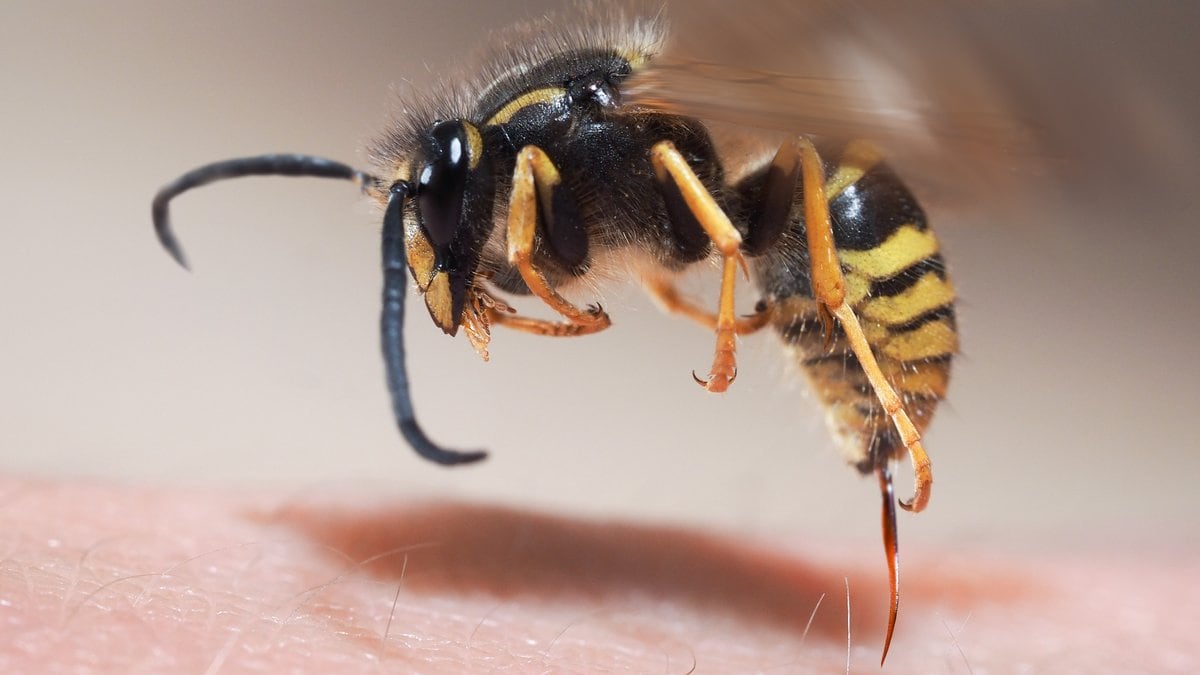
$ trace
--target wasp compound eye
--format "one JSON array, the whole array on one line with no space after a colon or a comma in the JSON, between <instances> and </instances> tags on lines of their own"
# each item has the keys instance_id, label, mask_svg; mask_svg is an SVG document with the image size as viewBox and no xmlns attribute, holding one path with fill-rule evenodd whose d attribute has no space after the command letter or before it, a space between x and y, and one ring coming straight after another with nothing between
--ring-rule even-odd
<instances>
[{"instance_id":1,"label":"wasp compound eye","mask_svg":"<svg viewBox=\"0 0 1200 675\"><path fill-rule=\"evenodd\" d=\"M469 146L466 131L459 121L438 122L431 128L428 136L430 157L418 176L417 199L421 222L431 244L437 249L444 250L454 239L460 226L464 194L470 170Z\"/></svg>"}]
</instances>

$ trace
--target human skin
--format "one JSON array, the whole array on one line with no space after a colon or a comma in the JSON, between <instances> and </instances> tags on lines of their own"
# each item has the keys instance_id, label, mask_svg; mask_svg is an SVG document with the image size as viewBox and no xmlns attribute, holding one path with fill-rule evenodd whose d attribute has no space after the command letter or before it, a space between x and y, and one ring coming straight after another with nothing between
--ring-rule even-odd
<instances>
[{"instance_id":1,"label":"human skin","mask_svg":"<svg viewBox=\"0 0 1200 675\"><path fill-rule=\"evenodd\" d=\"M485 505L369 500L341 495L258 495L198 490L4 480L0 482L0 625L0 672L273 672L502 672L809 673L877 670L884 629L886 591L879 556L820 543L773 543L635 523L590 521ZM1125 550L1108 555L904 551L902 614L885 672L1197 672L1200 593L1194 556Z\"/></svg>"}]
</instances>

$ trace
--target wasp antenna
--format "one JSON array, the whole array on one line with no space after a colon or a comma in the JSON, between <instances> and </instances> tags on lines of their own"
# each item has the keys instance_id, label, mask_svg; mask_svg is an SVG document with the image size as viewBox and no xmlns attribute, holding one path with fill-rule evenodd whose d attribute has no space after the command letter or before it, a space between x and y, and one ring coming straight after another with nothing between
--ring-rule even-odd
<instances>
[{"instance_id":1,"label":"wasp antenna","mask_svg":"<svg viewBox=\"0 0 1200 675\"><path fill-rule=\"evenodd\" d=\"M881 659L882 668L890 648L898 613L899 601L898 532L893 484L890 466L886 463L877 468L882 498L882 530L889 574L890 602L887 631Z\"/></svg>"},{"instance_id":2,"label":"wasp antenna","mask_svg":"<svg viewBox=\"0 0 1200 675\"><path fill-rule=\"evenodd\" d=\"M260 156L234 159L217 162L194 169L162 188L156 195L152 204L152 219L160 244L184 269L188 268L187 261L170 225L169 214L169 204L172 199L186 191L217 181L255 175L273 175L333 178L351 180L365 190L380 183L378 178L344 164L319 157L295 154L273 154Z\"/></svg>"},{"instance_id":3,"label":"wasp antenna","mask_svg":"<svg viewBox=\"0 0 1200 675\"><path fill-rule=\"evenodd\" d=\"M381 339L394 415L398 426L405 439L422 458L444 465L452 465L476 462L486 457L486 451L459 451L442 448L429 439L416 421L408 382L403 335L408 270L404 244L401 210L409 189L407 183L399 183L392 187L384 219L382 238L383 271L384 275L383 308L381 318Z\"/></svg>"}]
</instances>

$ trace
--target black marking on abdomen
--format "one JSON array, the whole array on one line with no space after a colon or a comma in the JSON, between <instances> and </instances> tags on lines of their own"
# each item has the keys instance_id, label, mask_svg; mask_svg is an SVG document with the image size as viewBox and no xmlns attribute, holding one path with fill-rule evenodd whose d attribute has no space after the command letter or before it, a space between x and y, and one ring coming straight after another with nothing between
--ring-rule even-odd
<instances>
[{"instance_id":1,"label":"black marking on abdomen","mask_svg":"<svg viewBox=\"0 0 1200 675\"><path fill-rule=\"evenodd\" d=\"M915 263L889 278L871 282L868 297L886 297L899 295L913 286L928 272L934 272L943 282L946 278L945 262L940 253Z\"/></svg>"},{"instance_id":2,"label":"black marking on abdomen","mask_svg":"<svg viewBox=\"0 0 1200 675\"><path fill-rule=\"evenodd\" d=\"M867 251L876 248L901 226L910 224L923 231L928 227L924 213L913 196L891 169L885 164L881 163L873 167L829 202L829 210L836 244L839 250Z\"/></svg>"}]
</instances>

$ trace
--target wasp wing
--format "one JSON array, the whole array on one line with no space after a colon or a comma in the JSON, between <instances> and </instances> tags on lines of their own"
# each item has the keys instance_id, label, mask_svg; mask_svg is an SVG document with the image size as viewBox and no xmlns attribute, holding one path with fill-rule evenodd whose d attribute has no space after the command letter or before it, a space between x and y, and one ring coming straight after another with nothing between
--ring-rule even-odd
<instances>
[{"instance_id":1,"label":"wasp wing","mask_svg":"<svg viewBox=\"0 0 1200 675\"><path fill-rule=\"evenodd\" d=\"M925 197L975 201L1017 191L1009 181L1086 190L1089 194L1137 181L1167 185L1173 180L1165 166L1183 166L1195 160L1196 144L1183 94L1162 71L1183 68L1190 38L1173 28L1195 25L1200 13L1191 5L1157 6L1157 13L1113 6L923 1L901 3L763 0L737 9L709 0L701 10L695 2L671 16L672 31L664 54L632 78L627 89L630 103L719 122L806 135L872 139Z\"/></svg>"}]
</instances>

